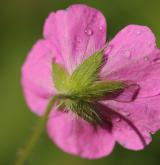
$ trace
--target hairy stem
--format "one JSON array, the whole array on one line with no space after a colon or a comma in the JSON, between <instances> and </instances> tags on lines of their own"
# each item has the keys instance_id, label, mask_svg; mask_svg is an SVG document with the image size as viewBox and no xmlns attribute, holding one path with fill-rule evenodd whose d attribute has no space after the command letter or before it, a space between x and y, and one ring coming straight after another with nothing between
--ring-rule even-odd
<instances>
[{"instance_id":1,"label":"hairy stem","mask_svg":"<svg viewBox=\"0 0 160 165\"><path fill-rule=\"evenodd\" d=\"M33 149L37 143L39 139L41 134L43 131L45 127L46 122L48 118L48 115L57 99L56 95L55 97L53 97L51 101L50 101L48 106L46 110L46 112L39 120L36 126L27 143L25 147L25 148L22 149L22 152L18 158L15 164L16 165L24 165L27 160L29 157Z\"/></svg>"}]
</instances>

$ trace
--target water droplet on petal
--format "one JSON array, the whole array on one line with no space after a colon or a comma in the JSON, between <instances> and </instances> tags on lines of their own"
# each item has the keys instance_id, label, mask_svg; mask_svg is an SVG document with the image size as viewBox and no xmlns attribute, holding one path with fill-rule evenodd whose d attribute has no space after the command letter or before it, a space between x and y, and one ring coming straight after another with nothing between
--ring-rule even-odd
<instances>
[{"instance_id":1,"label":"water droplet on petal","mask_svg":"<svg viewBox=\"0 0 160 165\"><path fill-rule=\"evenodd\" d=\"M101 27L100 25L99 30L102 31L103 29L102 25Z\"/></svg>"},{"instance_id":2,"label":"water droplet on petal","mask_svg":"<svg viewBox=\"0 0 160 165\"><path fill-rule=\"evenodd\" d=\"M85 31L85 33L89 36L93 35L93 30L89 28L86 28Z\"/></svg>"},{"instance_id":3,"label":"water droplet on petal","mask_svg":"<svg viewBox=\"0 0 160 165\"><path fill-rule=\"evenodd\" d=\"M150 60L148 56L144 56L143 60L144 58L144 61L148 62Z\"/></svg>"},{"instance_id":4,"label":"water droplet on petal","mask_svg":"<svg viewBox=\"0 0 160 165\"><path fill-rule=\"evenodd\" d=\"M127 51L124 51L123 55L126 57L129 57L127 58L131 57L131 52L129 50L125 50Z\"/></svg>"},{"instance_id":5,"label":"water droplet on petal","mask_svg":"<svg viewBox=\"0 0 160 165\"><path fill-rule=\"evenodd\" d=\"M122 114L127 117L131 116L130 115L130 113L128 112L123 112Z\"/></svg>"},{"instance_id":6,"label":"water droplet on petal","mask_svg":"<svg viewBox=\"0 0 160 165\"><path fill-rule=\"evenodd\" d=\"M116 122L120 122L121 120L119 117L115 119Z\"/></svg>"},{"instance_id":7,"label":"water droplet on petal","mask_svg":"<svg viewBox=\"0 0 160 165\"><path fill-rule=\"evenodd\" d=\"M124 49L120 50L117 54L120 56L122 56L126 58L126 59L130 59L132 54L131 55L131 51L129 50L124 50L126 49L122 50Z\"/></svg>"},{"instance_id":8,"label":"water droplet on petal","mask_svg":"<svg viewBox=\"0 0 160 165\"><path fill-rule=\"evenodd\" d=\"M142 33L143 32L139 30L137 31L136 32L137 35L141 35Z\"/></svg>"}]
</instances>

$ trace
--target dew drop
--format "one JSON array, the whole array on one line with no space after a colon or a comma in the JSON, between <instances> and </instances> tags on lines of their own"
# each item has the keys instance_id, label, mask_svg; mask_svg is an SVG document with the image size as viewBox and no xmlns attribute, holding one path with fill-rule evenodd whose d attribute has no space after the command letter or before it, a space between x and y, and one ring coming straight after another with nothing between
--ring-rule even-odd
<instances>
[{"instance_id":1,"label":"dew drop","mask_svg":"<svg viewBox=\"0 0 160 165\"><path fill-rule=\"evenodd\" d=\"M93 35L93 30L89 28L86 28L85 31L85 33L89 36Z\"/></svg>"},{"instance_id":2,"label":"dew drop","mask_svg":"<svg viewBox=\"0 0 160 165\"><path fill-rule=\"evenodd\" d=\"M122 120L120 118L116 118L115 120L116 122L120 122Z\"/></svg>"},{"instance_id":3,"label":"dew drop","mask_svg":"<svg viewBox=\"0 0 160 165\"><path fill-rule=\"evenodd\" d=\"M144 61L148 62L149 61L149 57L148 56L144 56L143 60L144 58Z\"/></svg>"},{"instance_id":4,"label":"dew drop","mask_svg":"<svg viewBox=\"0 0 160 165\"><path fill-rule=\"evenodd\" d=\"M101 27L100 25L99 30L102 31L103 29L102 25Z\"/></svg>"},{"instance_id":5,"label":"dew drop","mask_svg":"<svg viewBox=\"0 0 160 165\"><path fill-rule=\"evenodd\" d=\"M130 58L131 56L131 52L128 50L127 50L123 52L123 56Z\"/></svg>"},{"instance_id":6,"label":"dew drop","mask_svg":"<svg viewBox=\"0 0 160 165\"><path fill-rule=\"evenodd\" d=\"M136 31L137 36L138 35L141 35L142 33L142 31Z\"/></svg>"},{"instance_id":7,"label":"dew drop","mask_svg":"<svg viewBox=\"0 0 160 165\"><path fill-rule=\"evenodd\" d=\"M123 115L127 117L131 116L130 115L130 113L128 112L123 112Z\"/></svg>"},{"instance_id":8,"label":"dew drop","mask_svg":"<svg viewBox=\"0 0 160 165\"><path fill-rule=\"evenodd\" d=\"M123 51L123 49L118 52L119 56L122 56L128 59L132 58L131 57L131 51L129 50L124 49Z\"/></svg>"}]
</instances>

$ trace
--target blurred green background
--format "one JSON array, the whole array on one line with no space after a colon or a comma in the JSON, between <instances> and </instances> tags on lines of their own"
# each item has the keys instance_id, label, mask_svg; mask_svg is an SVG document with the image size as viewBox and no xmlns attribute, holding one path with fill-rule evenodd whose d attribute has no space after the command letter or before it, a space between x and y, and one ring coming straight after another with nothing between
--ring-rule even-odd
<instances>
[{"instance_id":1,"label":"blurred green background","mask_svg":"<svg viewBox=\"0 0 160 165\"><path fill-rule=\"evenodd\" d=\"M123 26L133 23L136 24L141 24L149 26L155 34L157 38L157 43L160 47L160 0L120 0L122 1L114 0L87 0L83 1L61 0L1 0L0 7L0 84L0 165L13 165L18 148L23 145L28 136L31 132L36 121L37 117L29 111L24 100L20 83L21 71L21 67L26 57L27 53L37 39L42 38L42 28L45 19L50 12L58 9L65 8L74 3L84 3L97 8L103 12L107 19L108 25L108 35L110 40ZM118 145L116 147L111 155L102 159L96 160L87 160L64 153L53 144L51 142L44 133L41 138L39 143L27 163L29 165L59 165L64 164L77 165L81 164L86 165L100 165L104 164L109 165L115 165L116 163L119 165L160 165L160 132L153 136L153 142L145 150L136 152L127 150Z\"/></svg>"}]
</instances>

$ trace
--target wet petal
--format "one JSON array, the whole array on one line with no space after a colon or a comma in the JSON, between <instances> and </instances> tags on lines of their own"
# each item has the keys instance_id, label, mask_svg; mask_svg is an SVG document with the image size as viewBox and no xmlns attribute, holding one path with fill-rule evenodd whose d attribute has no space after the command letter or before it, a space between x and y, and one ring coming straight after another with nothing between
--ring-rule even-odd
<instances>
[{"instance_id":1,"label":"wet petal","mask_svg":"<svg viewBox=\"0 0 160 165\"><path fill-rule=\"evenodd\" d=\"M71 114L68 113L52 111L52 114L51 114L49 119L47 129L48 127L48 132L49 136L52 140L55 143L62 149L66 152L73 154L78 155L82 157L91 159L98 158L105 156L111 153L115 143L113 138L110 132L105 129L99 128L101 127L96 127L85 121L83 119L77 118Z\"/></svg>"},{"instance_id":2,"label":"wet petal","mask_svg":"<svg viewBox=\"0 0 160 165\"><path fill-rule=\"evenodd\" d=\"M160 95L148 98L137 99L133 102L129 103L122 103L114 101L106 101L105 104L108 107L112 109L116 112L115 114L116 118L115 116L112 121L113 125L113 129L112 131L114 136L120 144L124 146L126 148L136 150L142 149L151 141L151 137L150 134L154 134L156 131L160 129L160 105L159 103L160 99Z\"/></svg>"},{"instance_id":3,"label":"wet petal","mask_svg":"<svg viewBox=\"0 0 160 165\"><path fill-rule=\"evenodd\" d=\"M159 59L160 57L160 50L156 48L155 38L153 34L150 29L144 26L133 25L129 25L120 31L110 43L108 49L111 49L108 51L107 49L106 53L108 54L108 61L104 68L103 69L101 76L106 79L115 80L130 80L134 82L139 85L141 89L139 93L138 97L147 97L156 95L160 93L160 86L158 85L160 81L160 63L156 62L155 59Z\"/></svg>"},{"instance_id":4,"label":"wet petal","mask_svg":"<svg viewBox=\"0 0 160 165\"><path fill-rule=\"evenodd\" d=\"M97 10L88 6L84 5L73 5L71 6L65 10L59 10L56 12L51 13L45 23L44 30L44 37L51 42L51 45L55 45L53 46L57 48L55 53L59 54L62 58L65 65L69 72L72 72L75 67L79 64L90 55L91 55L104 46L106 38L106 24L104 16Z\"/></svg>"}]
</instances>

